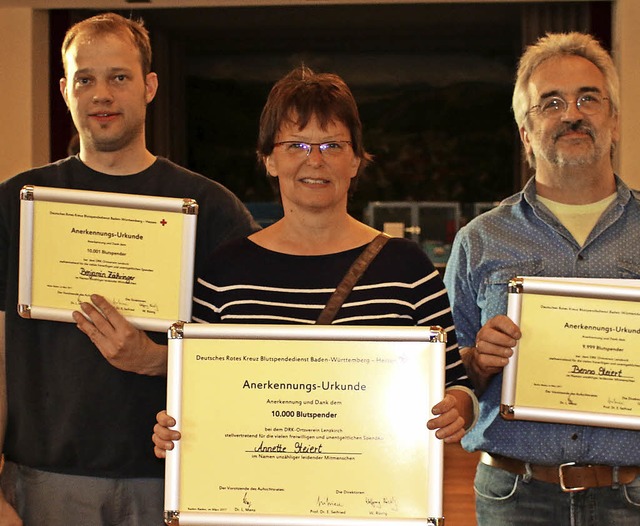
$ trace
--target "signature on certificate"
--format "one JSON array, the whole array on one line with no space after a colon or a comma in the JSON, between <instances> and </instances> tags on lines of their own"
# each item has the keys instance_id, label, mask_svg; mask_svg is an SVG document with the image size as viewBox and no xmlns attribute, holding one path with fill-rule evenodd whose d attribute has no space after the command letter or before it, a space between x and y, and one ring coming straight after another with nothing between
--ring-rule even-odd
<instances>
[{"instance_id":1,"label":"signature on certificate","mask_svg":"<svg viewBox=\"0 0 640 526\"><path fill-rule=\"evenodd\" d=\"M242 499L242 503L240 506L236 506L235 509L236 512L254 512L256 511L251 500L249 499L248 492L244 492Z\"/></svg>"},{"instance_id":2,"label":"signature on certificate","mask_svg":"<svg viewBox=\"0 0 640 526\"><path fill-rule=\"evenodd\" d=\"M325 497L318 496L316 503L318 507L323 508L341 508L345 505L337 500L333 500L327 496Z\"/></svg>"},{"instance_id":3,"label":"signature on certificate","mask_svg":"<svg viewBox=\"0 0 640 526\"><path fill-rule=\"evenodd\" d=\"M629 407L629 403L623 395L622 399L609 397L608 400L608 404L613 405L615 405L623 407Z\"/></svg>"},{"instance_id":4,"label":"signature on certificate","mask_svg":"<svg viewBox=\"0 0 640 526\"><path fill-rule=\"evenodd\" d=\"M398 506L397 501L395 496L387 496L379 498L375 498L367 496L365 497L365 501L372 509L379 510L394 511L398 511Z\"/></svg>"}]
</instances>

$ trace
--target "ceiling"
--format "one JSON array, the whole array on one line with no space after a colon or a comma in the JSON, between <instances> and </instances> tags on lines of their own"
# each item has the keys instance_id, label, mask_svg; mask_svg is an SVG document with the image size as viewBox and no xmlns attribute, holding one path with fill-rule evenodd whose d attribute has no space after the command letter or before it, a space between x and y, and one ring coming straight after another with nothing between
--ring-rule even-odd
<instances>
[{"instance_id":1,"label":"ceiling","mask_svg":"<svg viewBox=\"0 0 640 526\"><path fill-rule=\"evenodd\" d=\"M576 0L432 0L0 0L0 7L28 7L47 9L71 9L77 11L76 20L92 10L145 11L143 18L151 29L159 28L187 43L196 42L198 46L227 50L240 52L268 47L271 52L303 47L306 41L316 50L329 52L343 40L348 40L354 52L408 50L452 53L482 50L485 55L511 54L513 43L517 44L516 53L520 51L521 9L524 4L573 4Z\"/></svg>"},{"instance_id":2,"label":"ceiling","mask_svg":"<svg viewBox=\"0 0 640 526\"><path fill-rule=\"evenodd\" d=\"M264 6L241 10L230 8L175 9L155 10L144 15L144 19L150 28L161 29L175 37L204 51L206 45L213 51L221 49L240 53L263 49L275 52L311 48L318 52L387 53L401 52L430 53L482 52L489 55L512 51L512 42L520 43L520 7L515 5L480 4L463 6L450 4L406 5L380 5L365 7L361 5L303 6Z\"/></svg>"},{"instance_id":3,"label":"ceiling","mask_svg":"<svg viewBox=\"0 0 640 526\"><path fill-rule=\"evenodd\" d=\"M140 9L177 7L182 8L223 6L232 7L255 6L290 5L321 5L344 4L413 4L436 3L523 3L531 0L0 0L0 8L7 7L14 7L48 9L125 9L133 7ZM561 2L567 0L532 0L547 3ZM589 0L569 0L573 1L591 1Z\"/></svg>"}]
</instances>

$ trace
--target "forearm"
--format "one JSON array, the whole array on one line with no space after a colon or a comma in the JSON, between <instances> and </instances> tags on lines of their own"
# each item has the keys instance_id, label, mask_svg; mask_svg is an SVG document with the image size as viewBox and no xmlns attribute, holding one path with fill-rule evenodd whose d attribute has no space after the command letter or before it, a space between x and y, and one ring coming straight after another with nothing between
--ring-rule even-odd
<instances>
[{"instance_id":1,"label":"forearm","mask_svg":"<svg viewBox=\"0 0 640 526\"><path fill-rule=\"evenodd\" d=\"M474 356L477 351L475 347L464 347L460 349L460 355L468 376L473 386L476 396L480 396L486 389L490 381L492 375L485 374L480 371L474 359Z\"/></svg>"},{"instance_id":2,"label":"forearm","mask_svg":"<svg viewBox=\"0 0 640 526\"><path fill-rule=\"evenodd\" d=\"M168 350L168 346L156 343L147 337L145 341L144 350L140 357L144 357L140 362L139 366L133 371L139 374L151 376L167 376Z\"/></svg>"}]
</instances>

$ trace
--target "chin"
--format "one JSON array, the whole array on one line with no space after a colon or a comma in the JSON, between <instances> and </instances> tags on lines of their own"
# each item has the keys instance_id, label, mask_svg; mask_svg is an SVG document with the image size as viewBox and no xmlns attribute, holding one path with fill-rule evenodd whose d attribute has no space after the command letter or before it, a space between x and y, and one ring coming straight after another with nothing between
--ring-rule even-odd
<instances>
[{"instance_id":1,"label":"chin","mask_svg":"<svg viewBox=\"0 0 640 526\"><path fill-rule=\"evenodd\" d=\"M99 152L110 153L119 151L124 149L129 144L121 139L115 140L94 140L90 141L95 151Z\"/></svg>"},{"instance_id":2,"label":"chin","mask_svg":"<svg viewBox=\"0 0 640 526\"><path fill-rule=\"evenodd\" d=\"M598 161L597 157L593 155L586 156L571 156L561 157L557 158L554 164L560 167L575 167L586 166L594 164Z\"/></svg>"}]
</instances>

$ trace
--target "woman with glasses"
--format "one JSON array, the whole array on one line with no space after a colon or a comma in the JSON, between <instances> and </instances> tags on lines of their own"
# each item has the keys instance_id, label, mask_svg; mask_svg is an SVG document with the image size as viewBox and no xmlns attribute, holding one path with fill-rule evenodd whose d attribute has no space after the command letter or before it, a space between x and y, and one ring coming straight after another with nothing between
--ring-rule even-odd
<instances>
[{"instance_id":1,"label":"woman with glasses","mask_svg":"<svg viewBox=\"0 0 640 526\"><path fill-rule=\"evenodd\" d=\"M194 321L214 323L314 324L330 296L353 262L380 232L356 220L347 213L347 199L356 178L371 157L363 148L361 124L356 103L348 87L339 76L331 74L317 74L304 66L295 69L274 85L261 115L258 144L258 156L268 175L276 181L284 211L284 218L249 237L232 242L214 253L205 273L199 278L194 291ZM354 287L332 322L343 325L443 326L447 333L446 383L450 386L444 400L433 408L434 417L428 424L429 429L438 429L436 436L447 441L458 441L473 421L472 396L467 387L466 373L460 361L448 298L440 276L423 251L412 241L396 238L388 241ZM157 457L164 457L180 434L167 428L176 422L161 411L153 438Z\"/></svg>"}]
</instances>

